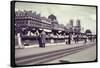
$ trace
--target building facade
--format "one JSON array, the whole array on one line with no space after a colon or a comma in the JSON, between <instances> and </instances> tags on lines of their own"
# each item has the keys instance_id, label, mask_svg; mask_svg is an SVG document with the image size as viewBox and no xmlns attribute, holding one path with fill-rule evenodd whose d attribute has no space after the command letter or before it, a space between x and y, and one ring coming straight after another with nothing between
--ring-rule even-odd
<instances>
[{"instance_id":1,"label":"building facade","mask_svg":"<svg viewBox=\"0 0 100 68\"><path fill-rule=\"evenodd\" d=\"M40 14L35 13L37 12L27 11L19 11L21 10L15 12L15 40L16 38L15 42L17 46L18 45L20 44L20 47L22 47L21 44L23 45L30 44L28 45L38 44L38 42L36 38L37 38L36 32L39 31L41 34L41 30L44 30L46 33L46 43L51 43L53 40L53 43L66 42L64 41L68 40L68 37L71 33L71 35L76 34L80 34L84 35L81 33L81 26L79 18L76 22L76 24L74 27L73 23L73 19L71 19L67 25L67 26L62 25L64 24L59 24L57 20L57 17L56 16L52 14L48 16L48 18L40 16L42 15Z\"/></svg>"},{"instance_id":2,"label":"building facade","mask_svg":"<svg viewBox=\"0 0 100 68\"><path fill-rule=\"evenodd\" d=\"M16 32L15 36L19 35L19 33L20 33L22 41L22 45L23 44L26 42L30 43L29 39L34 40L33 43L34 43L38 42L36 40L36 32L37 30L41 32L41 28L43 30L48 30L51 32L45 31L47 35L48 39L47 37L47 42L50 42L51 38L51 36L52 36L53 39L56 38L54 42L58 42L57 41L58 36L57 35L59 31L64 31L64 26L60 25L59 24L57 20L56 15L55 17L52 13L49 17L48 15L48 18L40 16L42 15L40 14L35 13L37 12L27 11L16 11L15 14L15 34ZM54 34L52 35L49 34Z\"/></svg>"}]
</instances>

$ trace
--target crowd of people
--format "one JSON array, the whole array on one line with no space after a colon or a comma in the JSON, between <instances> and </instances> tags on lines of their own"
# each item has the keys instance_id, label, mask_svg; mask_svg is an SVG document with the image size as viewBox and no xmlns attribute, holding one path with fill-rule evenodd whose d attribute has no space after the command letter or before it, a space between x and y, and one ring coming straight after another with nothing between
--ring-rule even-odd
<instances>
[{"instance_id":1,"label":"crowd of people","mask_svg":"<svg viewBox=\"0 0 100 68\"><path fill-rule=\"evenodd\" d=\"M39 43L39 47L45 47L46 39L46 34L42 29L42 32L40 34L37 30L37 39Z\"/></svg>"},{"instance_id":2,"label":"crowd of people","mask_svg":"<svg viewBox=\"0 0 100 68\"><path fill-rule=\"evenodd\" d=\"M97 37L90 35L92 36L87 36L86 34L81 37L79 37L78 33L76 36L75 34L73 38L71 34L69 34L67 38L67 40L66 42L65 40L66 44L71 44L73 40L75 43L75 44L81 41L83 41L86 45L87 41L94 42L94 41L96 38ZM38 31L36 32L37 36L38 44L39 42L39 47L45 47L46 39L46 34L44 30L42 30L41 33Z\"/></svg>"}]
</instances>

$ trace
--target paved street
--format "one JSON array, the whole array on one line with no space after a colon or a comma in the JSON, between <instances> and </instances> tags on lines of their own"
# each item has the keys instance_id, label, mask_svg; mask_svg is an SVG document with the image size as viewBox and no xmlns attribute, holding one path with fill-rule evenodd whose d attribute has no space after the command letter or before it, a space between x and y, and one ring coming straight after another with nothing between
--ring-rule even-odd
<instances>
[{"instance_id":1,"label":"paved street","mask_svg":"<svg viewBox=\"0 0 100 68\"><path fill-rule=\"evenodd\" d=\"M64 42L65 43L60 43L50 44L46 44L46 47L44 48L39 48L39 45L25 46L24 48L20 49L16 48L18 49L15 49L15 56L16 58L25 56L29 55L42 53L47 52L58 50L62 49L67 48L75 47L84 45L83 42L84 41L80 42L77 44L76 45L73 41L71 45L64 44L66 43ZM86 43L89 44L89 43L90 42ZM33 48L33 46L34 46L34 47Z\"/></svg>"},{"instance_id":2,"label":"paved street","mask_svg":"<svg viewBox=\"0 0 100 68\"><path fill-rule=\"evenodd\" d=\"M54 45L48 46L44 48L35 47L33 48L16 49L15 53L16 63L20 65L22 64L23 66L23 64L28 65L41 63L40 64L42 63L44 64L47 63L45 64L54 63L62 63L60 60L68 61L73 62L82 61L89 60L93 60L95 58L96 54L96 49L95 45L94 47L95 43L92 43L88 42L87 44L83 44L83 42L81 42L77 44L72 43L74 44L69 45L63 44L65 43L61 43ZM85 57L87 56L88 58ZM78 51L78 55L77 53ZM44 60L41 60L42 59Z\"/></svg>"},{"instance_id":3,"label":"paved street","mask_svg":"<svg viewBox=\"0 0 100 68\"><path fill-rule=\"evenodd\" d=\"M48 64L52 63L50 64L55 63L62 63L75 62L87 61L91 61L95 60L96 56L96 46L92 46L94 47L91 47L82 51L81 51L77 53L75 53L71 55L60 58L53 61L47 62L43 64Z\"/></svg>"}]
</instances>

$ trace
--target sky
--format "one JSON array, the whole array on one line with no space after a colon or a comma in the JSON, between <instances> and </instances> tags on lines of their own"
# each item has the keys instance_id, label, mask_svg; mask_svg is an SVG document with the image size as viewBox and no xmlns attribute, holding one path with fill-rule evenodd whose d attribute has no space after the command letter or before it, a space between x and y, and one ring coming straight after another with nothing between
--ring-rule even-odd
<instances>
[{"instance_id":1,"label":"sky","mask_svg":"<svg viewBox=\"0 0 100 68\"><path fill-rule=\"evenodd\" d=\"M96 7L82 6L68 5L64 5L50 4L35 3L30 3L20 2L16 2L15 5L15 11L21 10L21 11L25 10L29 11L32 10L32 11L37 13L38 15L40 12L41 16L44 16L48 18L49 15L54 14L57 18L59 24L64 24L66 27L66 23L67 25L72 18L74 22L74 25L76 25L76 21L79 19L81 23L81 25L84 29L84 31L87 29L89 29L93 32L91 33L96 33Z\"/></svg>"}]
</instances>

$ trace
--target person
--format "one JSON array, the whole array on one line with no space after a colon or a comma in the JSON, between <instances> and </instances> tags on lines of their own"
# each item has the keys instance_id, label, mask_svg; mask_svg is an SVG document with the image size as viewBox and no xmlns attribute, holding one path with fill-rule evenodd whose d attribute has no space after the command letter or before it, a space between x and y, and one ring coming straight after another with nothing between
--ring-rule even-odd
<instances>
[{"instance_id":1,"label":"person","mask_svg":"<svg viewBox=\"0 0 100 68\"><path fill-rule=\"evenodd\" d=\"M76 44L77 42L77 36L76 34L73 38L75 42Z\"/></svg>"},{"instance_id":2,"label":"person","mask_svg":"<svg viewBox=\"0 0 100 68\"><path fill-rule=\"evenodd\" d=\"M79 36L77 35L76 40L77 44L79 41Z\"/></svg>"},{"instance_id":3,"label":"person","mask_svg":"<svg viewBox=\"0 0 100 68\"><path fill-rule=\"evenodd\" d=\"M95 40L95 36L93 36L93 43Z\"/></svg>"},{"instance_id":4,"label":"person","mask_svg":"<svg viewBox=\"0 0 100 68\"><path fill-rule=\"evenodd\" d=\"M36 31L37 38L39 45L39 47L42 47L41 43L42 45L42 43L40 35L38 31Z\"/></svg>"},{"instance_id":5,"label":"person","mask_svg":"<svg viewBox=\"0 0 100 68\"><path fill-rule=\"evenodd\" d=\"M71 44L71 38L70 33L68 39L68 44Z\"/></svg>"},{"instance_id":6,"label":"person","mask_svg":"<svg viewBox=\"0 0 100 68\"><path fill-rule=\"evenodd\" d=\"M84 42L86 45L87 41L87 36L85 34L84 38Z\"/></svg>"},{"instance_id":7,"label":"person","mask_svg":"<svg viewBox=\"0 0 100 68\"><path fill-rule=\"evenodd\" d=\"M46 34L42 29L41 35L40 33L41 42L41 46L44 47L45 47L46 39Z\"/></svg>"},{"instance_id":8,"label":"person","mask_svg":"<svg viewBox=\"0 0 100 68\"><path fill-rule=\"evenodd\" d=\"M91 43L93 39L92 36L92 35L89 37L90 41Z\"/></svg>"}]
</instances>

